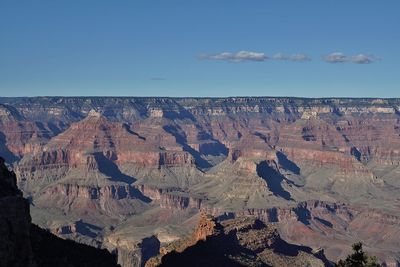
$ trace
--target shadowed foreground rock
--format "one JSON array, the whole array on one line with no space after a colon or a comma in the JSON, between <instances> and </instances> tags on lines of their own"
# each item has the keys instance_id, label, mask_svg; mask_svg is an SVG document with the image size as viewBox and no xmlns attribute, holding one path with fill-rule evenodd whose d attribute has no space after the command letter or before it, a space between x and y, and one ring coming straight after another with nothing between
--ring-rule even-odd
<instances>
[{"instance_id":1,"label":"shadowed foreground rock","mask_svg":"<svg viewBox=\"0 0 400 267\"><path fill-rule=\"evenodd\" d=\"M66 266L70 267L75 266L117 266L115 257L105 250L101 250L69 240L64 240L32 224L29 209L29 204L27 200L23 198L21 193L16 186L16 178L13 172L8 170L4 163L4 159L0 157L0 258L0 267L4 267L51 266Z\"/></svg>"},{"instance_id":2,"label":"shadowed foreground rock","mask_svg":"<svg viewBox=\"0 0 400 267\"><path fill-rule=\"evenodd\" d=\"M174 243L165 248L161 249L159 256L151 259L146 263L146 267L159 266L330 266L332 265L325 257L322 251L315 252L307 247L290 244L281 239L276 228L270 225L266 225L262 222L250 216L245 216L220 223L210 216L201 213L200 221L196 230L190 237Z\"/></svg>"},{"instance_id":3,"label":"shadowed foreground rock","mask_svg":"<svg viewBox=\"0 0 400 267\"><path fill-rule=\"evenodd\" d=\"M0 241L0 266L33 266L33 255L30 243L30 234L31 218L29 212L29 204L22 196L16 185L16 178L14 173L8 170L4 163L4 159L0 157Z\"/></svg>"}]
</instances>

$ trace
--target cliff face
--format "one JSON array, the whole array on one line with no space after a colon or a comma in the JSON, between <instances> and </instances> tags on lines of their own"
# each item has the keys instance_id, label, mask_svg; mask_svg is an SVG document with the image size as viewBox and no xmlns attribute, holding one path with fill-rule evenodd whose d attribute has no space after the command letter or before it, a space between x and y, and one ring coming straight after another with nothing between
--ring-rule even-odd
<instances>
[{"instance_id":1,"label":"cliff face","mask_svg":"<svg viewBox=\"0 0 400 267\"><path fill-rule=\"evenodd\" d=\"M397 226L400 221L400 216L391 214L381 210L369 208L364 205L353 205L337 202L335 203L317 200L310 200L305 202L301 202L291 207L279 207L259 209L250 209L233 212L225 212L215 209L206 209L206 212L213 214L222 220L238 218L245 216L252 216L266 223L273 223L279 230L280 235L287 241L297 244L302 244L314 248L322 247L325 251L325 255L330 259L337 259L345 257L351 249L351 245L347 239L363 240L364 244L372 244L370 249L376 255L380 257L383 262L394 265L398 264L397 255L398 248L400 244L397 237L398 230ZM381 248L386 251L384 253L378 248ZM376 250L372 249L373 246Z\"/></svg>"},{"instance_id":2,"label":"cliff face","mask_svg":"<svg viewBox=\"0 0 400 267\"><path fill-rule=\"evenodd\" d=\"M73 241L59 238L35 225L32 225L30 236L34 258L36 266L50 267L55 266L67 267L76 266L91 266L116 267L118 266L116 256L103 249L99 249L89 246L77 243Z\"/></svg>"},{"instance_id":3,"label":"cliff face","mask_svg":"<svg viewBox=\"0 0 400 267\"><path fill-rule=\"evenodd\" d=\"M84 266L117 266L115 257L103 250L99 250L92 247L61 239L38 227L31 224L30 210L28 201L22 197L22 192L17 189L16 182L16 175L4 165L4 159L0 157L0 234L1 238L0 251L0 266L16 267L37 266Z\"/></svg>"},{"instance_id":4,"label":"cliff face","mask_svg":"<svg viewBox=\"0 0 400 267\"><path fill-rule=\"evenodd\" d=\"M210 168L228 156L234 160L240 158L266 158L271 148L281 151L292 161L300 167L310 166L314 168L327 167L335 171L334 175L340 177L363 176L367 178L373 177L373 171L363 164L378 164L387 167L398 165L400 161L399 138L399 101L395 99L321 99L265 98L187 99L157 98L19 98L4 98L0 100L4 103L1 130L4 136L4 149L9 150L10 156L19 157L27 155L20 166L20 170L32 171L31 167L35 165L35 171L52 168L85 166L91 168L90 164L96 164L90 152L101 152L107 160L110 160L122 168L127 168L132 175L141 175L148 174L150 169L166 167ZM24 128L23 133L11 124Z\"/></svg>"},{"instance_id":5,"label":"cliff face","mask_svg":"<svg viewBox=\"0 0 400 267\"><path fill-rule=\"evenodd\" d=\"M16 185L16 177L14 173L9 171L4 164L4 159L0 157L0 235L2 240L0 246L0 266L34 266L32 249L30 241L30 236L31 218L29 212L29 204L22 196Z\"/></svg>"},{"instance_id":6,"label":"cliff face","mask_svg":"<svg viewBox=\"0 0 400 267\"><path fill-rule=\"evenodd\" d=\"M317 253L312 252L310 248L293 245L288 243L281 239L277 230L272 226L266 225L253 217L240 217L233 220L228 220L221 223L209 216L202 213L197 227L192 235L185 239L172 244L167 247L162 249L160 255L149 260L146 264L147 267L156 266L323 266L330 265L330 262L326 260L322 252Z\"/></svg>"},{"instance_id":7,"label":"cliff face","mask_svg":"<svg viewBox=\"0 0 400 267\"><path fill-rule=\"evenodd\" d=\"M138 186L139 191L150 198L150 199L159 203L161 207L169 209L183 210L188 209L196 209L200 210L202 207L203 199L199 197L189 196L191 195L178 188L157 188L153 186L143 185Z\"/></svg>"},{"instance_id":8,"label":"cliff face","mask_svg":"<svg viewBox=\"0 0 400 267\"><path fill-rule=\"evenodd\" d=\"M327 255L334 260L348 252L354 239L360 238L370 250L384 260L399 260L398 242L393 238L400 228L393 223L400 214L398 196L400 192L400 99L314 99L259 97L196 98L62 97L39 97L35 98L0 98L0 151L13 166L18 178L17 184L32 203L33 221L59 235L101 247L106 239L121 229L130 228L123 223L132 220L143 226L134 230L133 244L141 244L142 240L154 236L159 240L175 240L183 235L179 228L190 224L194 213L204 209L215 216L228 218L251 214L263 221L277 223L281 235L289 241L313 247L324 247ZM136 249L121 252L122 262L135 262ZM151 223L163 216L171 219L157 225ZM119 233L119 244L133 238ZM90 229L71 227L77 222L88 225Z\"/></svg>"}]
</instances>

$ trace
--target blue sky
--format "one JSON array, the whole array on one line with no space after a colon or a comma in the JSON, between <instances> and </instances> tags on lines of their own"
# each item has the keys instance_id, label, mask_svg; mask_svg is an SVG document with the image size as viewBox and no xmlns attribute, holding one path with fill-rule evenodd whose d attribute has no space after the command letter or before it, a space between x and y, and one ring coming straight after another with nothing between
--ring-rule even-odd
<instances>
[{"instance_id":1,"label":"blue sky","mask_svg":"<svg viewBox=\"0 0 400 267\"><path fill-rule=\"evenodd\" d=\"M171 96L296 96L314 97L337 96L400 97L400 1L396 0L296 0L251 0L221 0L183 1L169 0L118 1L44 0L32 1L1 0L0 5L0 96L75 95Z\"/></svg>"}]
</instances>

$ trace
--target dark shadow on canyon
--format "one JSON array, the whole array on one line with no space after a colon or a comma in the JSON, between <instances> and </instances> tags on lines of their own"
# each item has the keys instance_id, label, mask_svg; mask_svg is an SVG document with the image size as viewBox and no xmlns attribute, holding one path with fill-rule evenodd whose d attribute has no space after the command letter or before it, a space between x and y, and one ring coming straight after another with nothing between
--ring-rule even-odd
<instances>
[{"instance_id":1,"label":"dark shadow on canyon","mask_svg":"<svg viewBox=\"0 0 400 267\"><path fill-rule=\"evenodd\" d=\"M238 241L235 235L230 235L228 236L213 236L209 237L204 242L203 240L199 241L193 246L186 248L183 252L179 253L174 251L164 256L160 266L169 266L173 267L178 266L190 266L194 267L213 266L231 266L233 267L244 266L230 257L233 256L239 256L247 258L256 257L256 254L252 251L241 246ZM260 266L268 266L270 265L262 264Z\"/></svg>"},{"instance_id":2,"label":"dark shadow on canyon","mask_svg":"<svg viewBox=\"0 0 400 267\"><path fill-rule=\"evenodd\" d=\"M186 137L182 132L179 126L167 125L169 126L163 126L163 129L174 136L176 140L176 142L182 146L183 150L191 154L195 160L195 164L200 168L202 169L206 169L212 167L212 166L209 162L202 158L200 153L188 145Z\"/></svg>"},{"instance_id":3,"label":"dark shadow on canyon","mask_svg":"<svg viewBox=\"0 0 400 267\"><path fill-rule=\"evenodd\" d=\"M276 154L278 159L278 163L286 170L288 170L294 173L295 174L300 175L300 169L297 164L287 158L287 156L281 152L277 152Z\"/></svg>"},{"instance_id":4,"label":"dark shadow on canyon","mask_svg":"<svg viewBox=\"0 0 400 267\"><path fill-rule=\"evenodd\" d=\"M306 225L310 225L311 215L310 211L305 207L303 206L299 206L295 208L294 211L297 216L299 221Z\"/></svg>"},{"instance_id":5,"label":"dark shadow on canyon","mask_svg":"<svg viewBox=\"0 0 400 267\"><path fill-rule=\"evenodd\" d=\"M146 140L146 138L131 130L130 126L127 124L123 124L123 126L126 130L127 131L131 134L136 136L140 139L142 140Z\"/></svg>"},{"instance_id":6,"label":"dark shadow on canyon","mask_svg":"<svg viewBox=\"0 0 400 267\"><path fill-rule=\"evenodd\" d=\"M226 146L216 139L210 134L203 130L203 129L200 125L196 125L197 130L199 131L197 137L200 141L206 141L208 142L202 144L199 148L199 153L207 157L211 156L212 157L223 157L224 159L228 156L229 150Z\"/></svg>"},{"instance_id":7,"label":"dark shadow on canyon","mask_svg":"<svg viewBox=\"0 0 400 267\"><path fill-rule=\"evenodd\" d=\"M282 185L283 180L286 180L284 176L277 171L271 167L270 167L266 161L263 161L258 164L256 169L258 176L259 176L265 180L268 186L268 187L274 195L285 199L286 200L293 200L291 197L290 193L283 188Z\"/></svg>"},{"instance_id":8,"label":"dark shadow on canyon","mask_svg":"<svg viewBox=\"0 0 400 267\"><path fill-rule=\"evenodd\" d=\"M355 157L357 161L361 162L362 153L359 151L357 147L351 147L350 154L351 152L351 155Z\"/></svg>"},{"instance_id":9,"label":"dark shadow on canyon","mask_svg":"<svg viewBox=\"0 0 400 267\"><path fill-rule=\"evenodd\" d=\"M161 244L157 237L153 236L151 236L143 239L141 245L142 262L142 266L152 257L158 255L160 251L160 248Z\"/></svg>"},{"instance_id":10,"label":"dark shadow on canyon","mask_svg":"<svg viewBox=\"0 0 400 267\"><path fill-rule=\"evenodd\" d=\"M79 243L66 239L62 239L37 226L32 224L30 228L30 239L32 247L32 250L36 264L42 267L53 267L55 266L64 267L79 266L114 267L121 266L117 264L117 256L112 254L105 249L100 249Z\"/></svg>"},{"instance_id":11,"label":"dark shadow on canyon","mask_svg":"<svg viewBox=\"0 0 400 267\"><path fill-rule=\"evenodd\" d=\"M84 221L80 220L76 222L76 231L80 234L93 238L95 238L98 234L97 232L101 231L102 229L99 227L95 225L83 222Z\"/></svg>"},{"instance_id":12,"label":"dark shadow on canyon","mask_svg":"<svg viewBox=\"0 0 400 267\"><path fill-rule=\"evenodd\" d=\"M6 139L5 135L1 132L0 133L0 154L5 160L8 164L10 164L18 160L19 158L16 156L7 148L6 143Z\"/></svg>"},{"instance_id":13,"label":"dark shadow on canyon","mask_svg":"<svg viewBox=\"0 0 400 267\"><path fill-rule=\"evenodd\" d=\"M97 152L93 154L95 158L98 165L98 170L105 175L109 177L114 181L118 182L122 182L126 183L130 185L134 182L136 181L136 179L121 172L116 164L112 161L104 156L102 152ZM151 199L145 196L137 189L133 187L130 187L130 193L134 195L137 198L147 203L151 202Z\"/></svg>"},{"instance_id":14,"label":"dark shadow on canyon","mask_svg":"<svg viewBox=\"0 0 400 267\"><path fill-rule=\"evenodd\" d=\"M311 248L309 247L291 244L279 238L272 243L272 244L260 249L251 250L245 247L241 244L235 231L231 231L228 233L224 233L222 227L217 235L210 236L205 240L198 241L195 245L187 248L180 253L174 251L165 255L162 259L160 266L242 266L246 266L241 263L248 261L252 262L263 249L271 250L275 253L281 254L287 256L298 256L302 252L309 254L313 254ZM254 229L262 229L267 226L261 221L257 220L254 225ZM323 253L320 254L314 254L318 258L322 260L328 267L330 263L326 258ZM253 266L270 266L260 260ZM238 257L242 261L237 261Z\"/></svg>"},{"instance_id":15,"label":"dark shadow on canyon","mask_svg":"<svg viewBox=\"0 0 400 267\"><path fill-rule=\"evenodd\" d=\"M168 111L164 111L164 117L173 120L177 120L175 119L182 120L189 120L193 122L197 121L196 120L192 114L183 108L182 108L178 111L180 112Z\"/></svg>"},{"instance_id":16,"label":"dark shadow on canyon","mask_svg":"<svg viewBox=\"0 0 400 267\"><path fill-rule=\"evenodd\" d=\"M221 155L225 157L228 155L228 149L222 144L218 142L214 142L216 143L210 143L202 145L200 149L200 153L205 155L208 156L221 156Z\"/></svg>"},{"instance_id":17,"label":"dark shadow on canyon","mask_svg":"<svg viewBox=\"0 0 400 267\"><path fill-rule=\"evenodd\" d=\"M301 251L310 254L312 254L323 262L325 266L333 266L333 263L327 259L325 255L322 250L318 252L314 252L312 248L305 246L291 244L282 239L280 239L274 248L274 252L276 253L283 254L289 256L298 256Z\"/></svg>"},{"instance_id":18,"label":"dark shadow on canyon","mask_svg":"<svg viewBox=\"0 0 400 267\"><path fill-rule=\"evenodd\" d=\"M330 228L333 228L333 224L330 222L324 219L318 217L314 217L315 220L326 226Z\"/></svg>"},{"instance_id":19,"label":"dark shadow on canyon","mask_svg":"<svg viewBox=\"0 0 400 267\"><path fill-rule=\"evenodd\" d=\"M270 138L270 137L263 134L259 132L255 132L254 135L262 139L265 143L269 144Z\"/></svg>"}]
</instances>

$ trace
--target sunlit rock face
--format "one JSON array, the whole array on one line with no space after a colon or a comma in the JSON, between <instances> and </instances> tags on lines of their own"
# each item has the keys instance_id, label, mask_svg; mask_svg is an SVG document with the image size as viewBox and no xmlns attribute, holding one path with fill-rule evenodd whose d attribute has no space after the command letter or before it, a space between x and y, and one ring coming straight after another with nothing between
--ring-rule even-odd
<instances>
[{"instance_id":1,"label":"sunlit rock face","mask_svg":"<svg viewBox=\"0 0 400 267\"><path fill-rule=\"evenodd\" d=\"M162 266L188 266L192 265L213 266L315 266L325 266L330 264L321 251L319 253L313 252L310 248L293 245L282 240L276 228L271 225L267 225L252 216L241 216L237 218L218 222L215 218L201 213L197 227L193 233L184 239L172 243L168 246L160 250L160 254L152 258L146 263L145 267Z\"/></svg>"},{"instance_id":2,"label":"sunlit rock face","mask_svg":"<svg viewBox=\"0 0 400 267\"><path fill-rule=\"evenodd\" d=\"M207 98L49 97L34 98L0 98L0 152L16 173L18 185L32 205L33 221L61 236L114 251L123 243L140 244L146 238L154 237L158 240L176 240L194 229L196 213L202 210L221 218L252 214L266 223L277 223L281 236L297 244L324 248L327 256L335 260L350 251L351 242L359 237L370 251L385 261L392 262L400 259L400 252L393 248L399 245L393 237L399 229L393 222L400 214L400 124L400 99L314 99L257 97ZM120 250L121 262L144 262L136 259L141 253ZM86 226L71 230L77 221ZM383 238L378 237L378 232L385 233Z\"/></svg>"}]
</instances>

